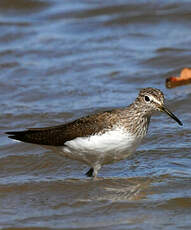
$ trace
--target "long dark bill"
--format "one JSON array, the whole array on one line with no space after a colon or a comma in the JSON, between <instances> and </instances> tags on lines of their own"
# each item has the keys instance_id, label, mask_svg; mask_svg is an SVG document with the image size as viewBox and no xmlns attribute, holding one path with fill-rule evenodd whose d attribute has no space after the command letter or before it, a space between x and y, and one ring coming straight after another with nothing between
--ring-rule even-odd
<instances>
[{"instance_id":1,"label":"long dark bill","mask_svg":"<svg viewBox=\"0 0 191 230\"><path fill-rule=\"evenodd\" d=\"M166 113L172 118L180 125L182 126L183 124L172 112L168 109L166 108L168 107L162 106L161 108L161 112L162 111Z\"/></svg>"}]
</instances>

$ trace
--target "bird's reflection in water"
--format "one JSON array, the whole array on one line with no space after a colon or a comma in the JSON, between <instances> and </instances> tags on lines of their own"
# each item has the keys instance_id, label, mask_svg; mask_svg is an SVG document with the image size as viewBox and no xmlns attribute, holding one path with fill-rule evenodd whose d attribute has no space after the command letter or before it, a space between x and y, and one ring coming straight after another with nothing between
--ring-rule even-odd
<instances>
[{"instance_id":1,"label":"bird's reflection in water","mask_svg":"<svg viewBox=\"0 0 191 230\"><path fill-rule=\"evenodd\" d=\"M146 196L146 191L153 179L149 178L144 178L138 177L136 178L98 178L95 180L86 179L82 180L74 179L69 179L64 182L68 184L68 187L70 183L71 187L75 186L72 191L78 191L78 195L77 197L75 192L73 193L74 195L73 199L75 200L82 201L90 201L95 200L93 201L100 200L98 201L105 200L115 201L132 200L137 200L141 199ZM72 198L72 194L71 194L70 198Z\"/></svg>"}]
</instances>

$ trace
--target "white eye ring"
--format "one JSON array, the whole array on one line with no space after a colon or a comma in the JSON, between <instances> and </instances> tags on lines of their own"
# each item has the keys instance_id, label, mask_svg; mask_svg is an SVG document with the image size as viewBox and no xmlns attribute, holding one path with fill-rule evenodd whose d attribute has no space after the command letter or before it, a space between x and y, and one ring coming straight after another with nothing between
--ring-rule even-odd
<instances>
[{"instance_id":1,"label":"white eye ring","mask_svg":"<svg viewBox=\"0 0 191 230\"><path fill-rule=\"evenodd\" d=\"M146 102L150 102L150 100L149 96L145 96L144 98Z\"/></svg>"}]
</instances>

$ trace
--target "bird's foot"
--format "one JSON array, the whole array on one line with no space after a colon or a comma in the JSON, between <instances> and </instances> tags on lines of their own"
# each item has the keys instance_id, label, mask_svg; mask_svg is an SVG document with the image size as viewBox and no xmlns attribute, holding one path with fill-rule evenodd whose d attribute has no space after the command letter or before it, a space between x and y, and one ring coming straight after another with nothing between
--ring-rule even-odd
<instances>
[{"instance_id":1,"label":"bird's foot","mask_svg":"<svg viewBox=\"0 0 191 230\"><path fill-rule=\"evenodd\" d=\"M93 177L94 175L94 170L95 169L91 168L84 174L88 177Z\"/></svg>"},{"instance_id":2,"label":"bird's foot","mask_svg":"<svg viewBox=\"0 0 191 230\"><path fill-rule=\"evenodd\" d=\"M93 177L91 178L96 179L98 172L101 167L101 165L100 164L96 164L95 167L91 167L85 175L88 177Z\"/></svg>"}]
</instances>

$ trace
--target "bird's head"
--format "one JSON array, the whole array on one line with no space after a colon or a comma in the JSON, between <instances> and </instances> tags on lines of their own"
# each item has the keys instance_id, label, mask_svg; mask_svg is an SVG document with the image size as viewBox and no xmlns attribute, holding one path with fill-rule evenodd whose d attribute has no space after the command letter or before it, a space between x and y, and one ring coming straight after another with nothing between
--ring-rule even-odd
<instances>
[{"instance_id":1,"label":"bird's head","mask_svg":"<svg viewBox=\"0 0 191 230\"><path fill-rule=\"evenodd\" d=\"M180 125L183 125L181 121L168 109L164 103L164 95L159 89L153 88L143 88L145 89L141 89L138 96L136 100L142 104L145 110L149 115L150 112L150 114L155 111L165 112L167 114L173 119Z\"/></svg>"}]
</instances>

